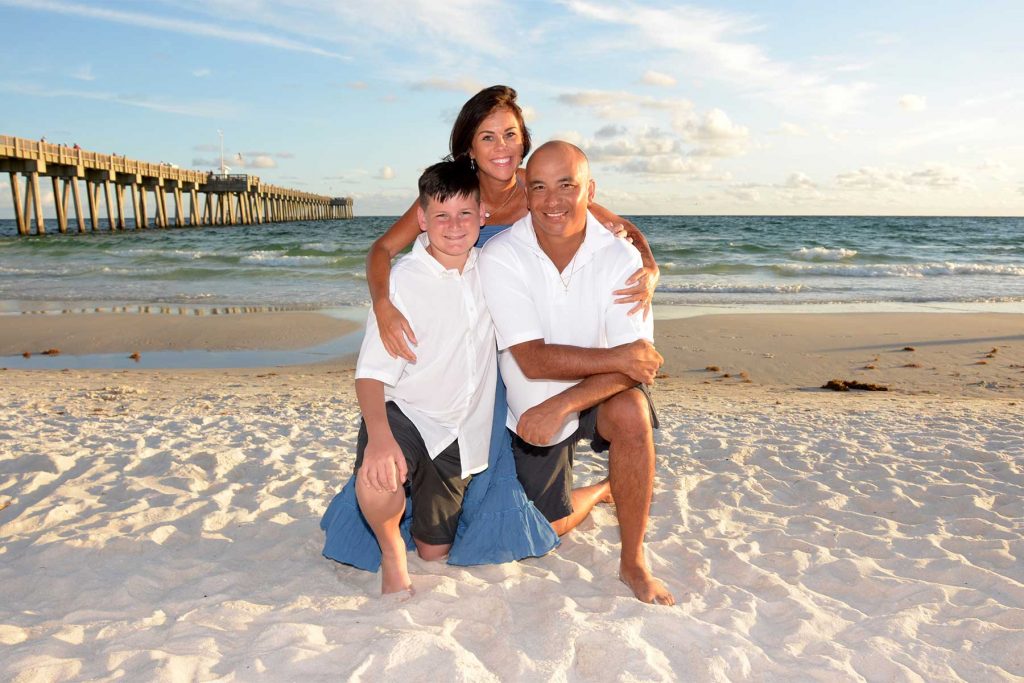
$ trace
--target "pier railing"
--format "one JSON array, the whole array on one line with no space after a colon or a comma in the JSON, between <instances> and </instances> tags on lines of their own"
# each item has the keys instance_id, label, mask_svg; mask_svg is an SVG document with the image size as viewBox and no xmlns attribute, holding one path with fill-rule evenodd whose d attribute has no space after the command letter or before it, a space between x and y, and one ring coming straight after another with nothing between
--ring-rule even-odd
<instances>
[{"instance_id":1,"label":"pier railing","mask_svg":"<svg viewBox=\"0 0 1024 683\"><path fill-rule=\"evenodd\" d=\"M46 234L40 178L51 178L59 232L67 232L72 208L78 232L86 232L86 217L83 211L80 185L84 181L89 225L94 232L100 229L101 199L105 200L107 225L111 231L126 230L127 220L125 201L128 194L136 229L215 225L231 225L302 220L320 220L350 218L354 215L351 197L329 197L263 183L259 177L243 174L220 174L179 168L173 164L141 161L114 154L103 154L64 145L0 135L0 171L9 173L15 216L19 235L32 235L33 218L37 235ZM173 217L168 212L168 197L175 203ZM153 197L152 217L146 203L149 194Z\"/></svg>"}]
</instances>

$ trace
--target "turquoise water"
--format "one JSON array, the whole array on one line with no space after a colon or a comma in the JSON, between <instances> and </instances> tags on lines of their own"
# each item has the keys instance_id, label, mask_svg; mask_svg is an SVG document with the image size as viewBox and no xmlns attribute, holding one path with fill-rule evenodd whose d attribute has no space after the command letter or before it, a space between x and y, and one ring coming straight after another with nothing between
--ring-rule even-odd
<instances>
[{"instance_id":1,"label":"turquoise water","mask_svg":"<svg viewBox=\"0 0 1024 683\"><path fill-rule=\"evenodd\" d=\"M779 307L838 304L855 306L949 303L980 307L989 303L1024 310L1024 219L1010 218L631 216L649 238L663 273L656 304L711 307ZM0 220L0 311L39 310L63 306L102 307L124 304L325 308L365 305L368 301L363 270L366 248L393 221L391 217L363 217L345 221L324 221L216 228L149 230L139 232L17 237L14 222Z\"/></svg>"}]
</instances>

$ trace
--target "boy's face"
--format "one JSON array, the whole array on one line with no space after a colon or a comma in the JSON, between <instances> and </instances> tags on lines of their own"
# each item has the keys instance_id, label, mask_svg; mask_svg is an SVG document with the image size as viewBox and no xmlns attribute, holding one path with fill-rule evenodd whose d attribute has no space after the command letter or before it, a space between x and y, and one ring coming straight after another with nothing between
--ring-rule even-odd
<instances>
[{"instance_id":1,"label":"boy's face","mask_svg":"<svg viewBox=\"0 0 1024 683\"><path fill-rule=\"evenodd\" d=\"M432 255L446 267L452 267L452 263L447 262L445 257L459 259L465 256L477 241L484 218L483 208L478 198L472 195L452 197L442 203L431 196L425 209L417 204L417 216L421 230L427 233Z\"/></svg>"}]
</instances>

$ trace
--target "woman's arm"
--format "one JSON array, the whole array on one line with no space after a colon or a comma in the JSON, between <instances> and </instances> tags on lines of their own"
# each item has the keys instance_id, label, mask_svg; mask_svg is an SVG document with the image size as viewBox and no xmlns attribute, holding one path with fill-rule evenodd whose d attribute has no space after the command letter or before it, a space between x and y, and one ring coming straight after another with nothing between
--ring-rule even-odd
<instances>
[{"instance_id":1,"label":"woman's arm","mask_svg":"<svg viewBox=\"0 0 1024 683\"><path fill-rule=\"evenodd\" d=\"M642 309L645 320L650 311L657 283L660 277L660 270L653 256L650 246L642 232L631 222L615 214L599 204L591 203L588 208L595 217L604 225L615 232L619 232L619 225L625 232L625 236L637 248L644 266L635 272L626 282L627 287L613 292L620 297L615 303L635 303L629 314L634 314Z\"/></svg>"},{"instance_id":2,"label":"woman's arm","mask_svg":"<svg viewBox=\"0 0 1024 683\"><path fill-rule=\"evenodd\" d=\"M403 249L409 246L416 238L420 231L416 215L416 204L414 204L382 235L372 244L367 254L366 265L367 282L375 316L379 327L381 339L388 353L395 357L399 356L410 362L415 362L416 357L410 348L408 342L416 345L417 341L410 325L406 319L390 300L389 282L392 259Z\"/></svg>"}]
</instances>

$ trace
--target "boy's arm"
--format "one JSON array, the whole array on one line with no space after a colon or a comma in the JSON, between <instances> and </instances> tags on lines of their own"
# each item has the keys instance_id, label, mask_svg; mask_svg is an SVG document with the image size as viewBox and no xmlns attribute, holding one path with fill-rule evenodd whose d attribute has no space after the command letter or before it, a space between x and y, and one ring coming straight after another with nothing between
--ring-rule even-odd
<instances>
[{"instance_id":1,"label":"boy's arm","mask_svg":"<svg viewBox=\"0 0 1024 683\"><path fill-rule=\"evenodd\" d=\"M651 343L644 338L610 348L590 348L547 343L542 339L535 339L509 347L513 357L528 379L573 380L608 373L620 373L632 379L634 384L638 383L651 384L664 360Z\"/></svg>"},{"instance_id":2,"label":"boy's arm","mask_svg":"<svg viewBox=\"0 0 1024 683\"><path fill-rule=\"evenodd\" d=\"M356 394L367 430L368 440L363 456L362 465L357 476L357 483L381 491L395 492L405 481L407 474L407 465L405 457L391 431L386 412L384 389L384 383L377 379L355 379Z\"/></svg>"},{"instance_id":3,"label":"boy's arm","mask_svg":"<svg viewBox=\"0 0 1024 683\"><path fill-rule=\"evenodd\" d=\"M516 428L516 433L527 442L539 445L550 443L570 413L575 413L598 404L624 390L629 389L637 385L631 378L621 373L605 373L590 376L579 383L529 409L521 416Z\"/></svg>"}]
</instances>

